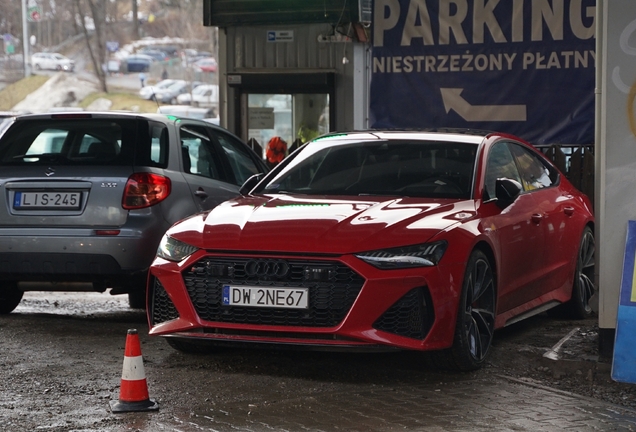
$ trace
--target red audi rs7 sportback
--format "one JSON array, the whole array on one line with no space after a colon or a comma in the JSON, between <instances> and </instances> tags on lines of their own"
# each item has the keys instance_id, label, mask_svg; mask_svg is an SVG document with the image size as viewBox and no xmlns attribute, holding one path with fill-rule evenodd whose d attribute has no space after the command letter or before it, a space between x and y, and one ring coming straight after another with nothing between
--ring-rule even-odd
<instances>
[{"instance_id":1,"label":"red audi rs7 sportback","mask_svg":"<svg viewBox=\"0 0 636 432\"><path fill-rule=\"evenodd\" d=\"M147 301L150 334L164 336L173 348L190 351L213 345L237 343L288 345L325 349L398 349L432 351L438 360L458 370L477 370L485 361L496 329L551 308L578 319L590 315L589 299L594 293L594 219L589 199L579 191L535 148L518 138L506 134L466 130L374 131L329 134L313 140L293 153L267 175L254 176L243 185L240 196L203 213L196 214L172 226L162 240L150 272Z\"/></svg>"}]
</instances>

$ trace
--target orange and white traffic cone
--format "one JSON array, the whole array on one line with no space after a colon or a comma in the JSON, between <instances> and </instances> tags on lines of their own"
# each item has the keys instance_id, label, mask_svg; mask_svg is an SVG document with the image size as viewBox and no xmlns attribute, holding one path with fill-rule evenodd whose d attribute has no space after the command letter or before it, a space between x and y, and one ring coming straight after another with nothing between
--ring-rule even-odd
<instances>
[{"instance_id":1,"label":"orange and white traffic cone","mask_svg":"<svg viewBox=\"0 0 636 432\"><path fill-rule=\"evenodd\" d=\"M120 390L119 401L110 401L110 405L112 413L145 411L158 410L159 406L157 402L149 398L149 396L138 334L137 329L129 329L127 335Z\"/></svg>"}]
</instances>

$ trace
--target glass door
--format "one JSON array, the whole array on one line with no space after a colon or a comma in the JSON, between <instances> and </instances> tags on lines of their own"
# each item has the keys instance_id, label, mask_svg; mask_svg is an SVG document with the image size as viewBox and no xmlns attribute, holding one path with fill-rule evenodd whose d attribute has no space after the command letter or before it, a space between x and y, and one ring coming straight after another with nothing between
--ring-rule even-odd
<instances>
[{"instance_id":1,"label":"glass door","mask_svg":"<svg viewBox=\"0 0 636 432\"><path fill-rule=\"evenodd\" d=\"M247 119L248 139L255 139L262 149L262 157L267 160L267 144L282 141L286 144L286 153L314 138L329 131L330 127L329 118L329 93L312 94L298 93L277 94L261 93L247 93Z\"/></svg>"}]
</instances>

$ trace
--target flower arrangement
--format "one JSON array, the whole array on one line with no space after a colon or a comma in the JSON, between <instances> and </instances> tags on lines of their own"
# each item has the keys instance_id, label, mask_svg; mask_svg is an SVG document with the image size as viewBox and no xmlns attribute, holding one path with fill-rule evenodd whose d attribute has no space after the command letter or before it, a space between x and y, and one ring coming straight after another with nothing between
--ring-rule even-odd
<instances>
[{"instance_id":1,"label":"flower arrangement","mask_svg":"<svg viewBox=\"0 0 636 432\"><path fill-rule=\"evenodd\" d=\"M285 158L287 150L287 143L279 137L275 136L276 137L271 138L267 145L266 150L266 157L269 163L273 164L277 164Z\"/></svg>"}]
</instances>

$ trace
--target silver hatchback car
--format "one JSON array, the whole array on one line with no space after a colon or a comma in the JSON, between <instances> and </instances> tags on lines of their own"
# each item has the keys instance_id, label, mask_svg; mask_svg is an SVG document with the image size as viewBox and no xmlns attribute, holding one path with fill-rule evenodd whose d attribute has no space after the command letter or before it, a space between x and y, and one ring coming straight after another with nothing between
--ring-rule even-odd
<instances>
[{"instance_id":1,"label":"silver hatchback car","mask_svg":"<svg viewBox=\"0 0 636 432\"><path fill-rule=\"evenodd\" d=\"M24 289L53 290L59 282L90 282L96 291L110 289L111 294L128 293L130 307L145 308L145 284L148 270L163 234L175 222L193 213L210 209L237 194L242 183L253 175L267 171L266 165L247 145L226 130L207 122L156 114L97 113L78 112L41 115L26 115L15 118L0 137L0 313L10 313L20 303Z\"/></svg>"}]
</instances>

